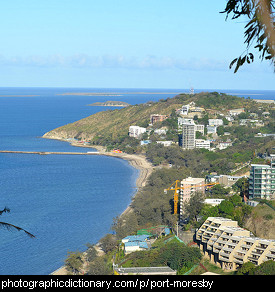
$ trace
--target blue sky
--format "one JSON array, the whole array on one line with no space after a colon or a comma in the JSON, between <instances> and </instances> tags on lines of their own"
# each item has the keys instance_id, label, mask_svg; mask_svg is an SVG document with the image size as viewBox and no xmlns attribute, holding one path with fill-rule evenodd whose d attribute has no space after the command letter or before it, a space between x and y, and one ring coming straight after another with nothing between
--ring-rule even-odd
<instances>
[{"instance_id":1,"label":"blue sky","mask_svg":"<svg viewBox=\"0 0 275 292\"><path fill-rule=\"evenodd\" d=\"M275 90L273 67L267 62L259 62L257 55L254 64L243 66L236 75L228 68L230 61L241 54L245 49L243 42L243 29L246 19L235 21L229 19L225 22L225 14L218 13L225 8L226 0L197 1L181 0L141 0L137 1L121 0L11 0L1 2L0 17L0 86L33 86L78 87L129 88L171 88L238 89L266 89Z\"/></svg>"}]
</instances>

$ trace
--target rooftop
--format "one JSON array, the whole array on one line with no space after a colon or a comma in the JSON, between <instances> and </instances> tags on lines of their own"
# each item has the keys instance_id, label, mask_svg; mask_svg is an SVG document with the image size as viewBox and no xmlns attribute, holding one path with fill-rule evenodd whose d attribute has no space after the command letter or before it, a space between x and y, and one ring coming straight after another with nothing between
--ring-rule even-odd
<instances>
[{"instance_id":1,"label":"rooftop","mask_svg":"<svg viewBox=\"0 0 275 292\"><path fill-rule=\"evenodd\" d=\"M136 241L144 241L151 236L144 234L141 235L134 235L128 236L122 239L123 242L126 241L130 242L133 241L131 242Z\"/></svg>"},{"instance_id":2,"label":"rooftop","mask_svg":"<svg viewBox=\"0 0 275 292\"><path fill-rule=\"evenodd\" d=\"M144 248L148 249L148 244L146 242L140 241L128 241L130 242L125 242L125 247L134 246L139 246L140 248Z\"/></svg>"}]
</instances>

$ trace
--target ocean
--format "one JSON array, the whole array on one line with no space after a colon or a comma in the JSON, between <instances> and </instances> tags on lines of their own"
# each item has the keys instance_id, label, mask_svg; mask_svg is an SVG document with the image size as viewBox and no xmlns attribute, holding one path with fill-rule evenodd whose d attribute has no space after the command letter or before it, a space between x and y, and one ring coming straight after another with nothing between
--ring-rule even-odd
<instances>
[{"instance_id":1,"label":"ocean","mask_svg":"<svg viewBox=\"0 0 275 292\"><path fill-rule=\"evenodd\" d=\"M122 159L101 156L34 155L13 154L0 154L0 211L6 206L10 208L11 212L1 214L0 221L18 225L37 236L32 240L22 232L0 229L0 254L1 258L0 275L47 275L63 265L68 252L77 250L84 251L87 243L94 244L107 233L112 233L110 229L113 219L124 211L131 201L131 197L136 193L136 187L135 182L139 172ZM0 88L0 150L49 151L74 152L91 151L91 149L73 147L69 143L41 138L43 134L53 129L88 116L102 110L109 110L115 108L86 106L89 104L109 100L124 101L131 104L137 104L174 96L178 93L190 91L185 89L127 89L77 88ZM258 99L274 99L275 91L223 90L195 90L195 92L204 91L217 91ZM111 95L104 94L90 96L76 95L61 95L68 92L73 93L83 92L106 93Z\"/></svg>"}]
</instances>

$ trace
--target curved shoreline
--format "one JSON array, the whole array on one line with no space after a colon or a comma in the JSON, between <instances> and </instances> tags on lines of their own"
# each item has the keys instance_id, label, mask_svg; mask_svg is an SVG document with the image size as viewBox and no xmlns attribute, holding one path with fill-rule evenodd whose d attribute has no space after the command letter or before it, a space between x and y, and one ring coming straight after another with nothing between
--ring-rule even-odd
<instances>
[{"instance_id":1,"label":"curved shoreline","mask_svg":"<svg viewBox=\"0 0 275 292\"><path fill-rule=\"evenodd\" d=\"M105 148L101 146L87 146L77 145L74 143L70 143L72 146L84 148L92 148L96 149L98 154L96 155L100 155L118 158L125 160L133 167L138 170L140 171L136 180L136 185L137 189L139 189L145 186L147 182L147 181L153 170L153 165L149 162L147 160L145 156L143 155L132 154L120 153L106 152ZM52 275L67 275L67 272L65 266L61 266L61 267L49 274ZM119 215L122 216L126 214L132 210L131 206L129 204L126 209ZM55 139L56 140L64 141L68 142L68 141L61 139ZM51 138L46 138L49 139Z\"/></svg>"}]
</instances>

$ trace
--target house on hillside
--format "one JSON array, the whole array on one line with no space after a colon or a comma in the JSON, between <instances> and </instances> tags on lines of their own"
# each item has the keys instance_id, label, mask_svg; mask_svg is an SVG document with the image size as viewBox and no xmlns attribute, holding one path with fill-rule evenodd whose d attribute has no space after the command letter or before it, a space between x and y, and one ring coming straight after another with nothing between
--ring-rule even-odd
<instances>
[{"instance_id":1,"label":"house on hillside","mask_svg":"<svg viewBox=\"0 0 275 292\"><path fill-rule=\"evenodd\" d=\"M151 115L150 116L150 122L153 126L154 123L161 122L167 119L168 117L167 115L153 114Z\"/></svg>"},{"instance_id":2,"label":"house on hillside","mask_svg":"<svg viewBox=\"0 0 275 292\"><path fill-rule=\"evenodd\" d=\"M145 234L141 234L143 235L136 235L128 236L122 239L122 243L124 243L124 250L125 254L127 254L136 251L144 250L148 250L149 248L148 243L150 242L148 241L150 236Z\"/></svg>"},{"instance_id":3,"label":"house on hillside","mask_svg":"<svg viewBox=\"0 0 275 292\"><path fill-rule=\"evenodd\" d=\"M244 109L245 108L241 108L237 109L233 109L228 111L229 115L232 116L236 116L244 112L245 112Z\"/></svg>"},{"instance_id":4,"label":"house on hillside","mask_svg":"<svg viewBox=\"0 0 275 292\"><path fill-rule=\"evenodd\" d=\"M129 129L129 136L132 137L136 138L140 138L142 134L146 132L146 128L141 127L137 126L130 126Z\"/></svg>"}]
</instances>

